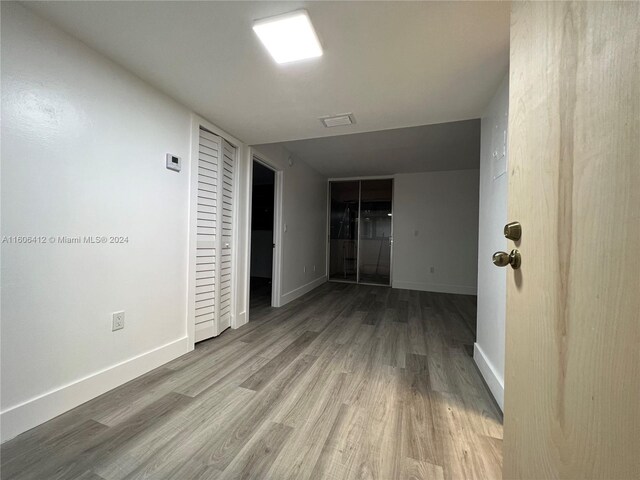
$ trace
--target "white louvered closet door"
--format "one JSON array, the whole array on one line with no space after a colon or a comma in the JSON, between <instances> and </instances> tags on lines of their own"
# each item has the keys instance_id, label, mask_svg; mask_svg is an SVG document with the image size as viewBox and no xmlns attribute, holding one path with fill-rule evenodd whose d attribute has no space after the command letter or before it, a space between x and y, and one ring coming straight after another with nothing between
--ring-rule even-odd
<instances>
[{"instance_id":1,"label":"white louvered closet door","mask_svg":"<svg viewBox=\"0 0 640 480\"><path fill-rule=\"evenodd\" d=\"M219 193L220 217L220 259L219 263L220 269L219 284L219 322L221 331L230 326L232 303L232 257L233 235L234 183L236 148L222 138L223 153L220 171Z\"/></svg>"},{"instance_id":2,"label":"white louvered closet door","mask_svg":"<svg viewBox=\"0 0 640 480\"><path fill-rule=\"evenodd\" d=\"M195 321L195 342L200 341L217 335L230 326L232 299L231 279L232 275L232 247L234 188L235 148L218 136L200 127L199 140L197 180L196 223L195 277L194 313Z\"/></svg>"}]
</instances>

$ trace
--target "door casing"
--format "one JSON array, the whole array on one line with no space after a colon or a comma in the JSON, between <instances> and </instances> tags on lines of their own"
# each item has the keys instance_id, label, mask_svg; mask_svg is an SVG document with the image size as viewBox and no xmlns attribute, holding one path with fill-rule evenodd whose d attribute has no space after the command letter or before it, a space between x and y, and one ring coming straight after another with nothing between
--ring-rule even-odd
<instances>
[{"instance_id":1,"label":"door casing","mask_svg":"<svg viewBox=\"0 0 640 480\"><path fill-rule=\"evenodd\" d=\"M282 234L282 194L283 172L276 167L274 162L270 161L266 156L253 150L251 157L252 161L251 165L256 161L274 172L274 203L273 234L273 242L275 246L272 253L272 283L271 306L276 308L281 306ZM253 180L253 169L251 167L249 181L249 199L248 197L249 212L248 251L250 256L251 248L251 239L252 203L253 191L251 187ZM250 289L250 257L247 260L248 267L247 282L247 306L249 305ZM249 310L247 307L247 321L249 317Z\"/></svg>"}]
</instances>

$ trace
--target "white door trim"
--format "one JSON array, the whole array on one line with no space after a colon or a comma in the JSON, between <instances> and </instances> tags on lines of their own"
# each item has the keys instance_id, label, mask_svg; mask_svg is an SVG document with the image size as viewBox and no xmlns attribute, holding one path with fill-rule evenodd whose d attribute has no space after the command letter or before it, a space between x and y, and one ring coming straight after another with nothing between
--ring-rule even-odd
<instances>
[{"instance_id":1,"label":"white door trim","mask_svg":"<svg viewBox=\"0 0 640 480\"><path fill-rule=\"evenodd\" d=\"M281 281L282 273L282 230L283 178L283 171L275 170L274 185L274 239L275 247L273 252L272 267L272 307L279 307L282 305L281 296L281 291L282 285Z\"/></svg>"},{"instance_id":2,"label":"white door trim","mask_svg":"<svg viewBox=\"0 0 640 480\"><path fill-rule=\"evenodd\" d=\"M257 161L273 171L274 171L274 201L273 242L276 246L273 250L272 267L272 294L271 305L274 307L281 307L281 296L282 256L282 233L283 171L267 156L249 147L249 161L247 205L248 216L247 227L247 256L245 277L246 277L245 293L246 297L245 302L247 309L245 316L245 321L249 322L250 288L250 277L251 263L250 259L251 245L252 194L253 194L252 184L253 178L253 161Z\"/></svg>"}]
</instances>

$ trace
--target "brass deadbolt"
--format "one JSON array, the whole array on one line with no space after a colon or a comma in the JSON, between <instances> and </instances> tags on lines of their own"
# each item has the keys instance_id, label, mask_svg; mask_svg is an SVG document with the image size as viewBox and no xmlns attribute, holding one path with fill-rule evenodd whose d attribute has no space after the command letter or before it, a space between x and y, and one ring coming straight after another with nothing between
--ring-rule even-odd
<instances>
[{"instance_id":1,"label":"brass deadbolt","mask_svg":"<svg viewBox=\"0 0 640 480\"><path fill-rule=\"evenodd\" d=\"M504 267L509 264L514 270L520 268L521 264L521 254L517 249L513 249L510 253L499 251L494 253L492 258L493 264L500 267Z\"/></svg>"},{"instance_id":2,"label":"brass deadbolt","mask_svg":"<svg viewBox=\"0 0 640 480\"><path fill-rule=\"evenodd\" d=\"M515 241L520 240L522 233L522 228L520 222L511 222L506 224L504 228L504 236L508 239Z\"/></svg>"}]
</instances>

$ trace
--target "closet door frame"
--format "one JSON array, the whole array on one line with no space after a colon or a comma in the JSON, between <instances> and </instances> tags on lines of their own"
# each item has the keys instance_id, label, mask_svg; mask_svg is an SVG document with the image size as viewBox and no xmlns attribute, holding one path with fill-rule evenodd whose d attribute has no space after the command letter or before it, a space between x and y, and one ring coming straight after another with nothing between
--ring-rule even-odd
<instances>
[{"instance_id":1,"label":"closet door frame","mask_svg":"<svg viewBox=\"0 0 640 480\"><path fill-rule=\"evenodd\" d=\"M240 246L239 231L239 202L241 173L239 170L242 164L245 146L241 141L197 115L191 114L191 131L190 156L187 169L183 162L183 173L187 174L189 178L188 247L187 290L187 297L186 326L189 350L193 350L195 343L195 284L197 237L197 207L198 171L200 132L201 127L225 140L235 148L235 167L233 183L233 220L231 253L232 257L231 315L230 322L231 328L238 328L237 308L238 260L238 250ZM214 321L214 337L222 332L217 331L217 317Z\"/></svg>"},{"instance_id":2,"label":"closet door frame","mask_svg":"<svg viewBox=\"0 0 640 480\"><path fill-rule=\"evenodd\" d=\"M326 256L326 263L327 281L338 283L346 283L368 285L379 286L393 288L394 241L394 224L395 190L395 175L382 175L380 176L342 177L332 177L327 180L327 215ZM369 180L392 180L392 198L391 211L392 215L390 235L390 258L389 285L370 283L364 282L360 282L360 243L361 231L360 226L362 185L359 182L358 209L357 261L356 271L357 275L356 281L333 279L330 278L330 270L331 240L330 236L331 208L331 182L357 181L360 182Z\"/></svg>"}]
</instances>

